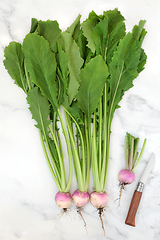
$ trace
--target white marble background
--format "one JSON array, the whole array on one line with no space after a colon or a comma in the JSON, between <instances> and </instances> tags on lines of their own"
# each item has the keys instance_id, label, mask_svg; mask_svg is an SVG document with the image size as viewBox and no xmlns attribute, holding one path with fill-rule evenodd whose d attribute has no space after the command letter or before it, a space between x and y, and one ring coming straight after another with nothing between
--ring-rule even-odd
<instances>
[{"instance_id":1,"label":"white marble background","mask_svg":"<svg viewBox=\"0 0 160 240\"><path fill-rule=\"evenodd\" d=\"M74 0L0 0L0 240L13 240L17 239L26 240L69 240L90 239L95 240L99 238L111 240L160 240L160 234L160 77L159 65L160 25L160 11L159 0ZM121 108L116 111L112 125L110 160L109 171L106 191L109 195L109 201L104 218L106 233L104 238L98 215L94 208L89 203L84 210L83 214L87 223L87 233L73 205L67 214L62 217L55 228L56 222L60 215L60 209L55 205L54 198L57 189L53 181L44 158L38 131L34 126L26 101L26 97L22 90L15 85L5 69L2 62L4 58L3 54L4 48L12 40L21 42L30 29L30 22L32 17L43 20L58 20L61 29L65 30L73 21L80 12L83 21L92 9L99 14L106 10L114 9L116 6L126 18L127 31L129 30L142 19L148 20L145 27L148 33L144 41L143 46L148 56L148 60L145 69L134 82L134 87L127 92L121 102ZM136 171L136 181L125 189L122 196L121 207L117 208L118 203L114 201L118 196L119 192L117 177L118 171L124 167L124 137L126 131L141 138L141 142L147 137L147 146L141 163ZM143 169L152 151L156 157L156 163L144 190L136 219L136 227L133 228L124 224L132 196ZM73 179L71 193L77 187ZM90 191L93 186L91 180Z\"/></svg>"}]
</instances>

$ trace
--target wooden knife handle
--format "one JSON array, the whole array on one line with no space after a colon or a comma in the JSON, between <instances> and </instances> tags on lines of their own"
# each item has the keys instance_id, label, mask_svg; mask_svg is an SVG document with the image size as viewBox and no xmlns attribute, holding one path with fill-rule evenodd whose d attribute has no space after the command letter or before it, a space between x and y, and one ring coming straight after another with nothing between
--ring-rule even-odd
<instances>
[{"instance_id":1,"label":"wooden knife handle","mask_svg":"<svg viewBox=\"0 0 160 240\"><path fill-rule=\"evenodd\" d=\"M141 199L142 193L143 192L139 192L135 190L135 191L132 198L130 206L127 217L125 223L125 224L135 227L135 218L139 204Z\"/></svg>"}]
</instances>

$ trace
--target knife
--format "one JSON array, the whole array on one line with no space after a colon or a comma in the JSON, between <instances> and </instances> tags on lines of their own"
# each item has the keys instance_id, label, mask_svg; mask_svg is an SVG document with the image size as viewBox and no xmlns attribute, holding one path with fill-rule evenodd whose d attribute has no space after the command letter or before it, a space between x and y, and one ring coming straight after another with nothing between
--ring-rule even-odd
<instances>
[{"instance_id":1,"label":"knife","mask_svg":"<svg viewBox=\"0 0 160 240\"><path fill-rule=\"evenodd\" d=\"M150 158L144 169L144 170L139 182L138 183L137 187L133 195L130 205L127 217L126 218L125 224L135 227L135 218L141 198L144 187L145 184L154 165L155 159L155 157L153 153L152 153Z\"/></svg>"}]
</instances>

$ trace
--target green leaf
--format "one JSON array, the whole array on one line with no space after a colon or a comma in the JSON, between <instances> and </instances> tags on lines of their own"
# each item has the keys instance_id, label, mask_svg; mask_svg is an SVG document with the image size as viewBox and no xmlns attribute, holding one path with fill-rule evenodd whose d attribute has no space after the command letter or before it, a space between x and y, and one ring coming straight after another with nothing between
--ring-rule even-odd
<instances>
[{"instance_id":1,"label":"green leaf","mask_svg":"<svg viewBox=\"0 0 160 240\"><path fill-rule=\"evenodd\" d=\"M91 49L91 51L97 55L101 54L108 65L111 60L112 56L116 49L120 39L124 37L125 33L125 27L124 18L121 14L117 9L112 10L104 12L104 16L97 16L93 11L92 13L87 20L82 23L82 29L85 37L87 38L88 44L87 46Z\"/></svg>"},{"instance_id":2,"label":"green leaf","mask_svg":"<svg viewBox=\"0 0 160 240\"><path fill-rule=\"evenodd\" d=\"M38 33L39 35L44 37L49 43L50 47L53 52L57 52L57 41L61 34L61 30L60 29L57 21L54 21L48 20L46 21L39 21Z\"/></svg>"},{"instance_id":3,"label":"green leaf","mask_svg":"<svg viewBox=\"0 0 160 240\"><path fill-rule=\"evenodd\" d=\"M80 70L83 64L83 60L80 55L80 52L78 46L75 41L72 37L70 33L64 32L61 35L60 43L64 52L67 53L68 68L69 72L69 76L68 93L67 91L68 96L69 106L72 102L72 101L75 97L78 91L80 80L79 73L80 75Z\"/></svg>"},{"instance_id":4,"label":"green leaf","mask_svg":"<svg viewBox=\"0 0 160 240\"><path fill-rule=\"evenodd\" d=\"M78 47L79 45L80 54L82 58L84 61L84 65L89 61L93 54L89 48L87 46L87 40L83 34L83 33L82 29L81 29L78 40L77 41Z\"/></svg>"},{"instance_id":5,"label":"green leaf","mask_svg":"<svg viewBox=\"0 0 160 240\"><path fill-rule=\"evenodd\" d=\"M142 70L144 70L144 65L146 64L147 56L145 53L146 52L142 49L140 49L140 61L138 65L138 69L137 70L139 74Z\"/></svg>"},{"instance_id":6,"label":"green leaf","mask_svg":"<svg viewBox=\"0 0 160 240\"><path fill-rule=\"evenodd\" d=\"M140 55L137 49L137 47L136 43L132 37L132 33L128 33L120 42L119 46L118 46L117 50L113 56L112 61L109 66L110 72L110 78L109 80L111 97L110 95L110 102L109 106L110 110L110 114L114 114L113 113L122 97L125 91L129 90L133 85L133 79L135 79L138 75L137 69L139 62Z\"/></svg>"},{"instance_id":7,"label":"green leaf","mask_svg":"<svg viewBox=\"0 0 160 240\"><path fill-rule=\"evenodd\" d=\"M105 49L107 48L108 42L108 19L105 19L105 18L101 20L100 21L95 27L93 30L92 35L93 40L94 40L96 55L101 54L103 57L104 59L105 53Z\"/></svg>"},{"instance_id":8,"label":"green leaf","mask_svg":"<svg viewBox=\"0 0 160 240\"><path fill-rule=\"evenodd\" d=\"M144 51L141 47L143 41L145 36L147 33L147 31L143 28L145 23L147 22L144 20L140 20L139 23L139 25L135 25L133 28L132 33L133 38L136 40L137 46L139 49L140 57L140 61L138 67L138 73L139 73L144 69L144 65L146 64L147 57Z\"/></svg>"},{"instance_id":9,"label":"green leaf","mask_svg":"<svg viewBox=\"0 0 160 240\"><path fill-rule=\"evenodd\" d=\"M38 20L36 18L32 18L31 21L31 26L30 33L34 33L37 29L38 25Z\"/></svg>"},{"instance_id":10,"label":"green leaf","mask_svg":"<svg viewBox=\"0 0 160 240\"><path fill-rule=\"evenodd\" d=\"M100 21L95 27L93 30L92 35L93 40L94 40L96 52L96 55L101 54L108 65L111 60L113 55L113 54L116 50L118 44L121 38L123 38L125 34L125 25L123 16L120 13L117 9L116 9L112 11L104 12L104 14L105 18L101 20Z\"/></svg>"},{"instance_id":11,"label":"green leaf","mask_svg":"<svg viewBox=\"0 0 160 240\"><path fill-rule=\"evenodd\" d=\"M25 73L24 59L24 55L22 51L22 47L20 43L14 42L12 42L5 48L4 53L5 59L3 62L6 69L10 75L13 80L14 78L16 84L23 89L23 90L26 94L28 90L28 85Z\"/></svg>"},{"instance_id":12,"label":"green leaf","mask_svg":"<svg viewBox=\"0 0 160 240\"><path fill-rule=\"evenodd\" d=\"M23 42L23 49L25 56L26 64L28 72L29 72L33 82L40 88L42 93L51 103L55 111L56 111L58 107L59 107L57 98L58 94L58 88L56 80L56 64L55 55L50 49L48 42L41 36L39 36L35 34L28 34L25 38Z\"/></svg>"},{"instance_id":13,"label":"green leaf","mask_svg":"<svg viewBox=\"0 0 160 240\"><path fill-rule=\"evenodd\" d=\"M93 11L92 14L91 13L88 19L87 19L81 24L83 33L86 38L88 42L87 47L88 45L88 49L89 47L94 54L95 51L95 45L94 41L92 37L92 33L94 28L98 23L99 22L99 18Z\"/></svg>"},{"instance_id":14,"label":"green leaf","mask_svg":"<svg viewBox=\"0 0 160 240\"><path fill-rule=\"evenodd\" d=\"M70 112L70 113L77 121L82 123L82 113L78 106L77 102L73 101L70 106L68 96L68 89L69 73L68 66L67 53L63 51L62 46L58 43L57 61L58 65L58 74L60 82L60 91L62 96L61 101L61 103L65 109Z\"/></svg>"},{"instance_id":15,"label":"green leaf","mask_svg":"<svg viewBox=\"0 0 160 240\"><path fill-rule=\"evenodd\" d=\"M125 20L123 16L121 15L120 10L119 12L117 8L113 9L115 10L104 11L103 13L104 17L108 19L108 27L109 25L108 29L110 30L107 30L111 33L114 29L117 24L124 21Z\"/></svg>"},{"instance_id":16,"label":"green leaf","mask_svg":"<svg viewBox=\"0 0 160 240\"><path fill-rule=\"evenodd\" d=\"M142 43L142 42L144 38L147 33L147 32L144 28L144 26L146 22L145 20L140 20L139 23L139 25L135 25L132 30L132 34L133 38L139 42L138 46L141 47Z\"/></svg>"},{"instance_id":17,"label":"green leaf","mask_svg":"<svg viewBox=\"0 0 160 240\"><path fill-rule=\"evenodd\" d=\"M103 20L103 16L102 15L98 15L92 10L89 14L88 19L94 18L101 19L102 18Z\"/></svg>"},{"instance_id":18,"label":"green leaf","mask_svg":"<svg viewBox=\"0 0 160 240\"><path fill-rule=\"evenodd\" d=\"M77 42L78 38L79 38L80 30L80 21L81 15L79 14L77 18L75 20L71 25L71 26L67 28L66 32L70 33L74 40Z\"/></svg>"},{"instance_id":19,"label":"green leaf","mask_svg":"<svg viewBox=\"0 0 160 240\"><path fill-rule=\"evenodd\" d=\"M49 104L46 98L41 95L40 90L36 87L29 91L27 98L27 100L30 106L29 108L32 114L32 117L37 123L36 127L41 130L42 134L47 136L48 134L48 133L47 129L50 123L50 122L48 119L48 117L50 113Z\"/></svg>"},{"instance_id":20,"label":"green leaf","mask_svg":"<svg viewBox=\"0 0 160 240\"><path fill-rule=\"evenodd\" d=\"M113 55L116 50L120 40L121 39L125 36L126 32L125 31L125 23L123 22L119 22L121 23L117 23L112 31L113 32L108 32L108 39L106 44L105 47L104 58L107 64L109 64L112 60Z\"/></svg>"},{"instance_id":21,"label":"green leaf","mask_svg":"<svg viewBox=\"0 0 160 240\"><path fill-rule=\"evenodd\" d=\"M69 73L68 67L67 54L67 53L63 51L62 46L58 43L57 42L58 50L57 55L56 60L57 58L57 64L60 71L60 77L63 79L64 83L63 83L65 88L67 88L67 81Z\"/></svg>"},{"instance_id":22,"label":"green leaf","mask_svg":"<svg viewBox=\"0 0 160 240\"><path fill-rule=\"evenodd\" d=\"M68 68L67 55L62 49L61 45L58 43L57 43L58 48L57 57L56 55L57 63L57 78L59 83L58 96L58 101L60 106L64 101L64 99L67 99L68 104L69 104L68 99L68 97L66 97L67 93L68 84L69 72Z\"/></svg>"},{"instance_id":23,"label":"green leaf","mask_svg":"<svg viewBox=\"0 0 160 240\"><path fill-rule=\"evenodd\" d=\"M78 94L77 93L77 98L79 106L84 113L86 113L88 119L95 110L97 106L103 91L105 83L107 79L108 75L108 68L103 59L101 55L94 57L90 62L85 65L84 69L82 69L80 74L81 80L81 82Z\"/></svg>"}]
</instances>

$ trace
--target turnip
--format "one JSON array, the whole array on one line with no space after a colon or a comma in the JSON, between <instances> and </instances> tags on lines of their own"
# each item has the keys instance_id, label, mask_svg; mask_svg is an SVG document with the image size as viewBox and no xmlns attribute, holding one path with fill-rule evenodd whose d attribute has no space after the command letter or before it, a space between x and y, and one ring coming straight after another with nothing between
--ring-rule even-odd
<instances>
[{"instance_id":1,"label":"turnip","mask_svg":"<svg viewBox=\"0 0 160 240\"><path fill-rule=\"evenodd\" d=\"M120 207L120 202L122 194L122 190L124 189L124 186L129 184L133 183L135 179L135 175L134 172L140 162L141 159L145 148L146 142L146 138L144 141L140 154L137 151L139 142L139 138L135 138L135 137L128 133L126 133L125 140L124 148L125 150L125 169L120 170L118 174L118 178L120 187L119 204Z\"/></svg>"},{"instance_id":2,"label":"turnip","mask_svg":"<svg viewBox=\"0 0 160 240\"><path fill-rule=\"evenodd\" d=\"M101 193L102 192L98 192L94 191L90 194L90 201L93 206L98 209L98 213L101 221L102 227L103 231L104 229L104 233L105 235L104 223L103 225L102 215L104 207L107 205L108 201L108 195L105 191Z\"/></svg>"},{"instance_id":3,"label":"turnip","mask_svg":"<svg viewBox=\"0 0 160 240\"><path fill-rule=\"evenodd\" d=\"M63 208L61 209L66 209L71 205L72 201L72 197L70 193L69 192L67 193L61 192L57 192L57 194L55 196L55 201L58 207Z\"/></svg>"},{"instance_id":4,"label":"turnip","mask_svg":"<svg viewBox=\"0 0 160 240\"><path fill-rule=\"evenodd\" d=\"M124 169L120 170L120 171L118 175L118 179L121 184L131 184L135 179L135 174L131 171L127 169Z\"/></svg>"},{"instance_id":5,"label":"turnip","mask_svg":"<svg viewBox=\"0 0 160 240\"><path fill-rule=\"evenodd\" d=\"M86 223L84 218L81 212L81 208L85 206L86 206L86 205L89 201L89 194L88 192L84 192L77 190L75 190L72 195L73 202L77 208L77 211L81 217L84 223L84 227L86 228Z\"/></svg>"},{"instance_id":6,"label":"turnip","mask_svg":"<svg viewBox=\"0 0 160 240\"><path fill-rule=\"evenodd\" d=\"M93 206L98 209L103 208L107 205L108 201L108 195L105 191L101 193L99 192L93 191L90 195L90 201Z\"/></svg>"},{"instance_id":7,"label":"turnip","mask_svg":"<svg viewBox=\"0 0 160 240\"><path fill-rule=\"evenodd\" d=\"M75 205L76 206L79 208L84 207L89 201L89 194L88 192L84 192L77 190L75 190L72 196L73 202Z\"/></svg>"}]
</instances>

